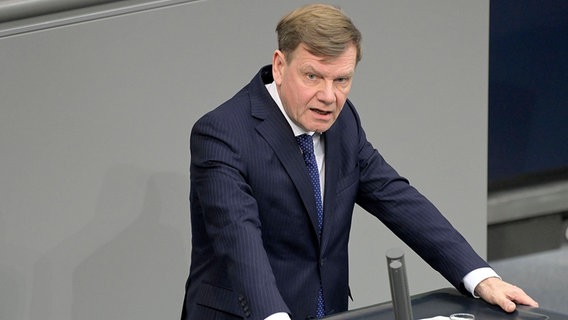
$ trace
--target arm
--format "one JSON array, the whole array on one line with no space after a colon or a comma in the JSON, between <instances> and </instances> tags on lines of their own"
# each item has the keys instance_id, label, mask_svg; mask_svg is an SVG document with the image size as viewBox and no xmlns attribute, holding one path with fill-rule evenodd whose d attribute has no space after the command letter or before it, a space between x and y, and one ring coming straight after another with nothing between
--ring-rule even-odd
<instances>
[{"instance_id":1,"label":"arm","mask_svg":"<svg viewBox=\"0 0 568 320\"><path fill-rule=\"evenodd\" d=\"M358 156L361 173L360 182L360 190L356 202L378 218L435 269L439 272L458 289L464 293L476 294L490 303L497 304L506 311L511 312L515 309L514 302L535 306L539 305L520 289L500 280L495 273L483 259L479 257L463 237L443 216L433 204L416 190L388 164L366 139L357 114L354 108L345 108L344 113L351 109L359 132Z\"/></svg>"},{"instance_id":2,"label":"arm","mask_svg":"<svg viewBox=\"0 0 568 320\"><path fill-rule=\"evenodd\" d=\"M213 265L219 267L214 280L243 295L248 299L252 314L256 317L265 317L275 312L288 310L279 292L263 243L257 202L246 177L248 169L242 155L247 153L246 138L238 134L228 122L207 116L195 125L191 137L191 164L192 216L199 215L207 235L207 245L212 246L211 260Z\"/></svg>"},{"instance_id":3,"label":"arm","mask_svg":"<svg viewBox=\"0 0 568 320\"><path fill-rule=\"evenodd\" d=\"M402 177L383 159L381 155L368 144L364 144L361 150L361 183L357 201L359 205L377 217L404 242L412 248L416 253L450 282L455 287L463 293L467 291L462 282L465 275L475 269L489 267L487 263L478 255L463 237L438 210L435 206L412 186Z\"/></svg>"}]
</instances>

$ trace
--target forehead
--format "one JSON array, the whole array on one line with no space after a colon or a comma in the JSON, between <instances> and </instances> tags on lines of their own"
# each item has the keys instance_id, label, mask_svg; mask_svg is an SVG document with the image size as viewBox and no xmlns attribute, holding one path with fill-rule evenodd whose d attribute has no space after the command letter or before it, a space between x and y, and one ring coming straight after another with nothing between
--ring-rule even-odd
<instances>
[{"instance_id":1,"label":"forehead","mask_svg":"<svg viewBox=\"0 0 568 320\"><path fill-rule=\"evenodd\" d=\"M305 46L306 45L301 44L292 52L292 58L290 62L291 66L295 67L304 72L316 72L325 75L335 76L339 75L343 76L347 75L351 75L354 73L356 64L356 49L354 45L348 46L346 50L340 55L336 57L327 57L317 56L309 52Z\"/></svg>"}]
</instances>

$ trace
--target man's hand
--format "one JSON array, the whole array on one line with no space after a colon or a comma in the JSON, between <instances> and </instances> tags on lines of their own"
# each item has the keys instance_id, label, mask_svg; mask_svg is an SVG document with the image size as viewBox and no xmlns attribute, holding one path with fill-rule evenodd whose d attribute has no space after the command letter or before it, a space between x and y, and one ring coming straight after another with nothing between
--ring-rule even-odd
<instances>
[{"instance_id":1,"label":"man's hand","mask_svg":"<svg viewBox=\"0 0 568 320\"><path fill-rule=\"evenodd\" d=\"M498 305L505 311L510 313L515 311L517 303L534 307L538 307L538 303L525 293L522 289L501 280L502 279L491 277L493 278L488 278L479 283L475 289L476 294L486 301L492 304Z\"/></svg>"}]
</instances>

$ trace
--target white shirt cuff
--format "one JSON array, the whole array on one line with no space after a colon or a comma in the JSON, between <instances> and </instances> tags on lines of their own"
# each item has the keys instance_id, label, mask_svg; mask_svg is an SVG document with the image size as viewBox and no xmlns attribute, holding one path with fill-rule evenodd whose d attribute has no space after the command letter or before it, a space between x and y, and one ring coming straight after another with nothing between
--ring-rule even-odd
<instances>
[{"instance_id":1,"label":"white shirt cuff","mask_svg":"<svg viewBox=\"0 0 568 320\"><path fill-rule=\"evenodd\" d=\"M475 289L479 283L488 278L493 277L501 278L492 268L486 267L482 267L484 268L479 268L474 270L469 273L463 278L463 282L466 289L469 292L476 298L480 298L475 293Z\"/></svg>"},{"instance_id":2,"label":"white shirt cuff","mask_svg":"<svg viewBox=\"0 0 568 320\"><path fill-rule=\"evenodd\" d=\"M264 319L266 320L289 320L291 319L287 313L283 312L279 312L271 315L268 317Z\"/></svg>"}]
</instances>

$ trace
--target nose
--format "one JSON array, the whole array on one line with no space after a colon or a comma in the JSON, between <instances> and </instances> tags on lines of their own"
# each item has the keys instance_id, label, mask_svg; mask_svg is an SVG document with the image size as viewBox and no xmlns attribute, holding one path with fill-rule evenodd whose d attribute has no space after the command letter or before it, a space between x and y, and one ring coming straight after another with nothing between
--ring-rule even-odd
<instances>
[{"instance_id":1,"label":"nose","mask_svg":"<svg viewBox=\"0 0 568 320\"><path fill-rule=\"evenodd\" d=\"M336 97L334 85L333 81L324 81L319 91L318 92L317 98L323 103L327 105L333 104L336 100Z\"/></svg>"}]
</instances>

